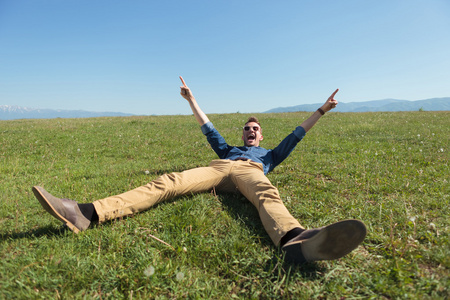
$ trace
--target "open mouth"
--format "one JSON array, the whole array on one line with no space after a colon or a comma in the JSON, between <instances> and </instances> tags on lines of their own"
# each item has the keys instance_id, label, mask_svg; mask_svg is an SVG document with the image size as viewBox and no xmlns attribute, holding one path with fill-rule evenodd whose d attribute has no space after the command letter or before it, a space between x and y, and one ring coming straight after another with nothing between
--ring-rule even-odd
<instances>
[{"instance_id":1,"label":"open mouth","mask_svg":"<svg viewBox=\"0 0 450 300\"><path fill-rule=\"evenodd\" d=\"M250 143L251 142L255 141L256 137L254 134L249 134L251 135L248 135L247 139Z\"/></svg>"}]
</instances>

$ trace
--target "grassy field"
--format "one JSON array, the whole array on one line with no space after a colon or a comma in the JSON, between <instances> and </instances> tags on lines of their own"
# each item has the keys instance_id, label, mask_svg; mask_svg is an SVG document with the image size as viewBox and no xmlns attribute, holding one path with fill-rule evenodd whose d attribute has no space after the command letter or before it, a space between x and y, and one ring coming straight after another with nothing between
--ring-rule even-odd
<instances>
[{"instance_id":1,"label":"grassy field","mask_svg":"<svg viewBox=\"0 0 450 300\"><path fill-rule=\"evenodd\" d=\"M331 113L324 116L285 162L267 176L277 186L288 209L306 228L322 226L343 219L354 218L364 220L369 233L360 248L340 260L310 263L299 267L291 267L283 262L281 251L272 244L262 227L254 207L241 196L230 194L201 194L175 199L135 216L106 223L76 235L64 227L43 210L31 191L32 185L41 185L54 195L87 203L143 185L164 173L207 165L215 157L193 116L178 116L0 121L0 256L0 299L72 298L101 299L231 299L344 299L448 299L450 282L449 207L449 158L450 112L396 112L392 113ZM311 113L256 114L261 119L264 130L263 148L273 148ZM241 145L241 128L248 115L242 114L209 115L229 144Z\"/></svg>"}]
</instances>

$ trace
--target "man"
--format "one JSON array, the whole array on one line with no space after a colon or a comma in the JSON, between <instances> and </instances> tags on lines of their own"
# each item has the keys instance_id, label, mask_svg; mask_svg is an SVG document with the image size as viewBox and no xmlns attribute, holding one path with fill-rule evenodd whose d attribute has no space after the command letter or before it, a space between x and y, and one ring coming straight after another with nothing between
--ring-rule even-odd
<instances>
[{"instance_id":1,"label":"man","mask_svg":"<svg viewBox=\"0 0 450 300\"><path fill-rule=\"evenodd\" d=\"M178 173L166 174L145 185L121 194L85 204L79 204L73 200L55 198L41 187L33 186L33 192L46 211L65 224L76 233L87 229L93 221L102 222L138 213L162 201L182 195L210 191L214 188L218 191L238 191L243 195L256 207L263 225L274 244L281 247L285 254L285 261L298 264L311 261L337 259L354 250L365 239L366 229L364 224L357 220L347 220L335 223L322 228L305 230L300 224L288 211L281 200L277 189L270 182L266 175L285 159L324 113L335 107L338 102L334 99L337 89L324 104L280 143L276 148L268 150L258 146L263 139L261 126L256 118L250 118L244 126L242 138L244 143L244 147L236 147L228 145L199 106L191 91L181 77L181 96L187 100L197 121L211 146L220 159L212 161L208 167L197 168Z\"/></svg>"}]
</instances>

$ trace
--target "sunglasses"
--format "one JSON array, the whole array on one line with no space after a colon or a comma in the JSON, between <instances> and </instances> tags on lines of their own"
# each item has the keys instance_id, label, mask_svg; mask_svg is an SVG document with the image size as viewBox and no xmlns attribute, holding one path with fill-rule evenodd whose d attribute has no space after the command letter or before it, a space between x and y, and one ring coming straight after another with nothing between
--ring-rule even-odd
<instances>
[{"instance_id":1,"label":"sunglasses","mask_svg":"<svg viewBox=\"0 0 450 300\"><path fill-rule=\"evenodd\" d=\"M259 131L260 129L260 127L258 126L251 126L253 127L249 126L245 126L243 127L244 131L250 131L248 130L253 129L255 131Z\"/></svg>"}]
</instances>

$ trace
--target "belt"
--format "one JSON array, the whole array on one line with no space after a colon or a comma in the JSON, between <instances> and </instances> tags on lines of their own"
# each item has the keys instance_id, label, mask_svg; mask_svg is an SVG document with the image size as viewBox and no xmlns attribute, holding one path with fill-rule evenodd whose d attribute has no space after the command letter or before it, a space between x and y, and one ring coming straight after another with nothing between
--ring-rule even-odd
<instances>
[{"instance_id":1,"label":"belt","mask_svg":"<svg viewBox=\"0 0 450 300\"><path fill-rule=\"evenodd\" d=\"M250 159L243 157L238 157L232 160L237 161L246 161L250 160Z\"/></svg>"}]
</instances>

